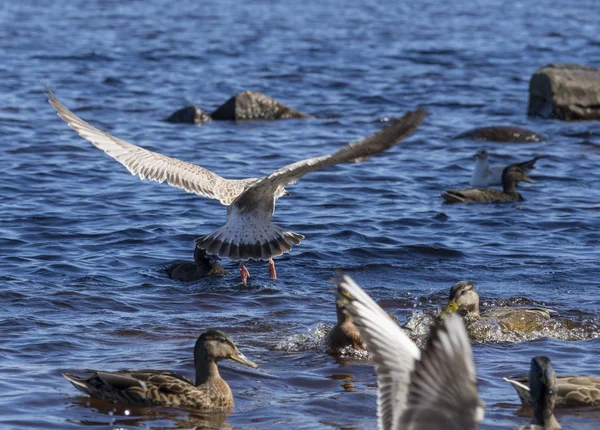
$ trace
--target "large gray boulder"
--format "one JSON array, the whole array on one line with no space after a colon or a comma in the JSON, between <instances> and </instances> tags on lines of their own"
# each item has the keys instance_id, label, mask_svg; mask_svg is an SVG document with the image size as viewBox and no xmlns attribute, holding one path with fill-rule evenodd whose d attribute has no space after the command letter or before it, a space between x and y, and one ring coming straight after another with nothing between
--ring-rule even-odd
<instances>
[{"instance_id":1,"label":"large gray boulder","mask_svg":"<svg viewBox=\"0 0 600 430\"><path fill-rule=\"evenodd\" d=\"M533 115L564 120L575 120L600 119L600 69L573 64L551 64L536 70L530 81L528 115Z\"/></svg>"},{"instance_id":2,"label":"large gray boulder","mask_svg":"<svg viewBox=\"0 0 600 430\"><path fill-rule=\"evenodd\" d=\"M247 120L271 120L293 118L305 118L309 116L284 105L260 92L246 91L237 94L231 98L212 113L209 115L215 120L232 120L236 121Z\"/></svg>"},{"instance_id":3,"label":"large gray boulder","mask_svg":"<svg viewBox=\"0 0 600 430\"><path fill-rule=\"evenodd\" d=\"M211 117L207 114L201 109L196 106L187 106L182 108L175 112L166 119L167 122L176 123L183 123L200 124L205 123L211 121Z\"/></svg>"}]
</instances>

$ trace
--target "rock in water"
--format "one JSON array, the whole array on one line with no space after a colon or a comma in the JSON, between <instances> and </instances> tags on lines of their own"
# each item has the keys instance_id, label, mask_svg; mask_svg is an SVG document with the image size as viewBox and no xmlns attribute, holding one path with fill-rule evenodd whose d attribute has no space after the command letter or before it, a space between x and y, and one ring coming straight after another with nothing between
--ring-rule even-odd
<instances>
[{"instance_id":1,"label":"rock in water","mask_svg":"<svg viewBox=\"0 0 600 430\"><path fill-rule=\"evenodd\" d=\"M212 113L211 116L214 120L232 120L236 121L247 120L269 120L295 118L305 118L309 116L286 106L267 96L258 92L246 91L237 94L231 98Z\"/></svg>"},{"instance_id":2,"label":"rock in water","mask_svg":"<svg viewBox=\"0 0 600 430\"><path fill-rule=\"evenodd\" d=\"M472 129L455 136L455 139L470 139L480 141L513 142L531 142L546 141L545 137L533 131L522 128L510 126L491 126Z\"/></svg>"},{"instance_id":3,"label":"rock in water","mask_svg":"<svg viewBox=\"0 0 600 430\"><path fill-rule=\"evenodd\" d=\"M206 113L202 110L196 106L187 106L175 112L165 120L168 122L175 123L185 123L200 124L205 123L211 121L211 117Z\"/></svg>"},{"instance_id":4,"label":"rock in water","mask_svg":"<svg viewBox=\"0 0 600 430\"><path fill-rule=\"evenodd\" d=\"M528 114L540 116L547 118L555 118L563 120L581 120L600 119L600 69L573 64L550 64L536 71L530 81Z\"/></svg>"}]
</instances>

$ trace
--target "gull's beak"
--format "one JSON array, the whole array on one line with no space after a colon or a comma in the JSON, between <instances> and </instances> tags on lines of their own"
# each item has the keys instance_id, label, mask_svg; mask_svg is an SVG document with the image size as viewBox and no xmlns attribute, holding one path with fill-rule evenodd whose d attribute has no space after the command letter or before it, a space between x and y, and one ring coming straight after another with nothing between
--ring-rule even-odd
<instances>
[{"instance_id":1,"label":"gull's beak","mask_svg":"<svg viewBox=\"0 0 600 430\"><path fill-rule=\"evenodd\" d=\"M521 181L527 182L530 183L536 183L536 181L530 178L525 175L523 175L521 179Z\"/></svg>"},{"instance_id":2,"label":"gull's beak","mask_svg":"<svg viewBox=\"0 0 600 430\"><path fill-rule=\"evenodd\" d=\"M236 349L235 353L229 356L229 358L241 364L254 368L258 368L258 365L254 363L245 357L240 351Z\"/></svg>"},{"instance_id":3,"label":"gull's beak","mask_svg":"<svg viewBox=\"0 0 600 430\"><path fill-rule=\"evenodd\" d=\"M443 319L458 310L458 306L456 304L455 300L451 300L448 304L446 308L440 314L440 318Z\"/></svg>"}]
</instances>

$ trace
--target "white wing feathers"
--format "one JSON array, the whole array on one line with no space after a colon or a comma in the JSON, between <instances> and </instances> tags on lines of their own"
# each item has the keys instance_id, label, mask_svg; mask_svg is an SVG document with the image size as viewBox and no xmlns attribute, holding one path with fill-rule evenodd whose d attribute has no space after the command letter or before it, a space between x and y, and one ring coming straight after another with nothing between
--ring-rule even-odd
<instances>
[{"instance_id":1,"label":"white wing feathers","mask_svg":"<svg viewBox=\"0 0 600 430\"><path fill-rule=\"evenodd\" d=\"M56 109L59 116L77 133L126 167L133 175L137 175L143 180L147 179L161 183L165 181L170 185L183 189L188 192L219 200L223 205L229 205L250 184L257 180L253 178L238 180L228 180L202 167L150 151L125 141L96 128L80 118L63 105L46 85L49 103Z\"/></svg>"},{"instance_id":2,"label":"white wing feathers","mask_svg":"<svg viewBox=\"0 0 600 430\"><path fill-rule=\"evenodd\" d=\"M342 274L342 281L335 281L351 295L346 308L351 315L373 359L378 377L378 415L380 428L384 430L475 430L483 417L483 404L479 398L476 386L475 370L470 343L462 320L456 315L449 316L436 327L429 340L426 350L422 353L395 322L349 277Z\"/></svg>"},{"instance_id":3,"label":"white wing feathers","mask_svg":"<svg viewBox=\"0 0 600 430\"><path fill-rule=\"evenodd\" d=\"M279 169L255 182L242 194L236 203L243 209L250 207L255 203L273 195L279 195L278 190L287 185L295 182L308 173L334 165L344 163L365 161L374 155L384 151L394 146L413 133L427 115L426 110L418 109L407 113L401 118L397 119L380 131L368 137L346 145L335 153L311 158L296 162Z\"/></svg>"},{"instance_id":4,"label":"white wing feathers","mask_svg":"<svg viewBox=\"0 0 600 430\"><path fill-rule=\"evenodd\" d=\"M342 281L337 281L352 297L347 307L373 359L378 377L379 386L378 397L378 413L379 425L382 430L395 429L406 406L411 373L417 360L421 357L421 352L396 323L348 276L342 274Z\"/></svg>"}]
</instances>

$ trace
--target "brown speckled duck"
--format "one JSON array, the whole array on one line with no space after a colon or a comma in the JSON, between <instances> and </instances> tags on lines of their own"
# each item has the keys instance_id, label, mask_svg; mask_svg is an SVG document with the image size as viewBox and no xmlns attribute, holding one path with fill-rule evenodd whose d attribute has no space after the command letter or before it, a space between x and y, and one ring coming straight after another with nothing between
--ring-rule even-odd
<instances>
[{"instance_id":1,"label":"brown speckled duck","mask_svg":"<svg viewBox=\"0 0 600 430\"><path fill-rule=\"evenodd\" d=\"M536 182L528 177L519 162L506 167L503 171L502 176L503 191L489 188L472 188L460 190L449 190L441 194L446 203L473 202L482 202L486 203L508 201L522 201L523 197L516 190L517 183L521 181L532 183Z\"/></svg>"},{"instance_id":2,"label":"brown speckled duck","mask_svg":"<svg viewBox=\"0 0 600 430\"><path fill-rule=\"evenodd\" d=\"M529 424L517 428L514 430L561 430L562 428L554 416L554 409L556 397L556 376L551 362L549 358L544 356L540 356L532 358L529 376L529 387L531 394L533 410L532 418Z\"/></svg>"},{"instance_id":3,"label":"brown speckled duck","mask_svg":"<svg viewBox=\"0 0 600 430\"><path fill-rule=\"evenodd\" d=\"M337 353L342 349L346 347L351 347L357 350L364 350L365 348L361 337L358 330L354 324L350 315L345 309L349 298L349 293L340 285L337 287L338 294L336 298L336 305L337 323L332 329L328 337L328 344L330 348L329 353Z\"/></svg>"},{"instance_id":4,"label":"brown speckled duck","mask_svg":"<svg viewBox=\"0 0 600 430\"><path fill-rule=\"evenodd\" d=\"M600 377L581 375L564 375L556 377L556 408L567 408L596 407L600 407ZM532 405L532 398L529 386L529 377L524 376L518 377L508 377L503 379L510 383L517 392L523 405Z\"/></svg>"},{"instance_id":5,"label":"brown speckled duck","mask_svg":"<svg viewBox=\"0 0 600 430\"><path fill-rule=\"evenodd\" d=\"M154 370L143 370L137 371L123 370L114 372L94 371L92 375L86 378L77 377L69 374L62 375L81 391L93 397L125 404L144 405L156 405L200 409L229 409L233 407L234 401L231 390L225 380L219 374L217 362L224 359L231 359L252 368L258 367L241 353L230 338L221 331L210 329L203 333L196 342L194 350L194 359L197 377L195 382L175 372Z\"/></svg>"},{"instance_id":6,"label":"brown speckled duck","mask_svg":"<svg viewBox=\"0 0 600 430\"><path fill-rule=\"evenodd\" d=\"M492 308L480 313L479 296L473 284L468 281L460 281L451 286L448 304L440 316L444 317L454 312L458 312L465 317L465 320L470 337L479 340L486 340L485 326L489 323L499 325L503 332L528 333L541 330L545 327L545 323L556 311L540 307L509 306Z\"/></svg>"},{"instance_id":7,"label":"brown speckled duck","mask_svg":"<svg viewBox=\"0 0 600 430\"><path fill-rule=\"evenodd\" d=\"M195 247L194 254L194 261L181 261L171 264L166 267L166 272L172 279L184 282L194 281L209 276L223 275L227 273L218 262L217 257L209 256L205 251L198 247Z\"/></svg>"}]
</instances>

